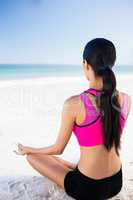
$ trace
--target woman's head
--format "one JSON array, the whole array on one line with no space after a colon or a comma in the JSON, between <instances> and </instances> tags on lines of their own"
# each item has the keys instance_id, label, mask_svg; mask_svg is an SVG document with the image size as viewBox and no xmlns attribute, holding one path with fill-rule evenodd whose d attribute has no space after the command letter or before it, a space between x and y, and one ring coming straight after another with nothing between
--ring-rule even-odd
<instances>
[{"instance_id":1,"label":"woman's head","mask_svg":"<svg viewBox=\"0 0 133 200\"><path fill-rule=\"evenodd\" d=\"M97 38L88 42L85 46L83 53L83 61L84 71L87 78L87 79L91 80L89 79L99 78L99 76L101 77L104 72L104 69L102 69L108 67L111 69L115 63L116 59L116 50L114 44L110 41L106 39L102 38Z\"/></svg>"},{"instance_id":2,"label":"woman's head","mask_svg":"<svg viewBox=\"0 0 133 200\"><path fill-rule=\"evenodd\" d=\"M107 149L111 149L114 141L115 145L117 153L118 153L117 149L120 148L120 135L121 129L119 119L120 111L119 113L120 108L120 106L118 100L118 94L116 88L116 80L114 72L112 71L112 67L114 66L116 59L116 50L114 44L110 41L106 39L102 38L97 38L88 42L85 47L83 53L83 61L84 71L87 78L88 79L92 81L102 80L102 91L100 95L100 102L98 98L97 103L98 107L99 107L102 114L103 124L103 133L104 143ZM119 108L119 109L116 109L116 107Z\"/></svg>"},{"instance_id":3,"label":"woman's head","mask_svg":"<svg viewBox=\"0 0 133 200\"><path fill-rule=\"evenodd\" d=\"M87 43L84 49L83 56L83 60L86 60L92 67L95 71L96 72L100 67L107 66L113 67L114 64L116 59L116 50L114 44L110 41L106 39L102 38L97 38L92 40Z\"/></svg>"}]
</instances>

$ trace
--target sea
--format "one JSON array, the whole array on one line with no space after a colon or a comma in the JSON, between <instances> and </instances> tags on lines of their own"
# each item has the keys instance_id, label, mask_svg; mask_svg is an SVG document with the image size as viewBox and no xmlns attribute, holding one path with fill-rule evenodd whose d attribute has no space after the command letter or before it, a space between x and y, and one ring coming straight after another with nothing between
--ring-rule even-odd
<instances>
[{"instance_id":1,"label":"sea","mask_svg":"<svg viewBox=\"0 0 133 200\"><path fill-rule=\"evenodd\" d=\"M67 76L72 77L77 77L84 76L83 68L82 65L78 65L62 64L0 64L0 80L5 79L21 79L25 78L42 77L63 77ZM133 65L115 65L117 66L113 66L113 71L117 74L122 74L124 75L133 73Z\"/></svg>"}]
</instances>

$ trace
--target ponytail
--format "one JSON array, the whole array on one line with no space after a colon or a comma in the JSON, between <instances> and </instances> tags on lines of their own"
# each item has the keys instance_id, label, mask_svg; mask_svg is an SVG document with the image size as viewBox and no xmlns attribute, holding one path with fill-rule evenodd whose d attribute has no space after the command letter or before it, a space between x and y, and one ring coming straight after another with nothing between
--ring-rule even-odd
<instances>
[{"instance_id":1,"label":"ponytail","mask_svg":"<svg viewBox=\"0 0 133 200\"><path fill-rule=\"evenodd\" d=\"M104 144L108 151L109 150L110 150L113 145L113 141L114 143L117 155L119 155L118 148L120 149L121 148L120 139L121 128L120 121L120 111L119 113L120 106L118 100L118 92L116 89L116 80L115 75L111 68L111 67L106 66L108 67L101 67L96 73L97 75L102 76L103 80L103 89L100 95L96 100L97 104L98 108L99 106L100 112L102 117L103 135Z\"/></svg>"}]
</instances>

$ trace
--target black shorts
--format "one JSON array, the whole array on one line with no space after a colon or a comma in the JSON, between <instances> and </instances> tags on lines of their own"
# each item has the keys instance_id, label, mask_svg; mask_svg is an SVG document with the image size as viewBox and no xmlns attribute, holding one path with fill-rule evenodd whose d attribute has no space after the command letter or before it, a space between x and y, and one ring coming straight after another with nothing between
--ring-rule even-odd
<instances>
[{"instance_id":1,"label":"black shorts","mask_svg":"<svg viewBox=\"0 0 133 200\"><path fill-rule=\"evenodd\" d=\"M122 169L122 165L119 171L113 175L112 176L96 180L85 175L81 172L79 171L78 166L73 170L69 171L66 175L64 179L64 188L66 193L70 196L77 200L105 200L114 196L118 194L121 190L123 183L123 178Z\"/></svg>"}]
</instances>

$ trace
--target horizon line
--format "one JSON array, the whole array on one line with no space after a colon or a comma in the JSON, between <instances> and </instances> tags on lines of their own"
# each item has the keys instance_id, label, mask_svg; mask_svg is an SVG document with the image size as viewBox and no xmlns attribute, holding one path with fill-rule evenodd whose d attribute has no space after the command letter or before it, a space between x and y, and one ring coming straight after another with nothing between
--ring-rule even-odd
<instances>
[{"instance_id":1,"label":"horizon line","mask_svg":"<svg viewBox=\"0 0 133 200\"><path fill-rule=\"evenodd\" d=\"M19 63L0 63L0 65L75 65L79 66L83 64L81 63L21 63L17 62ZM114 67L116 65L121 66L128 65L129 66L133 66L133 64L124 63L126 64L122 63L124 64L119 63L115 63L117 64L114 64Z\"/></svg>"}]
</instances>

